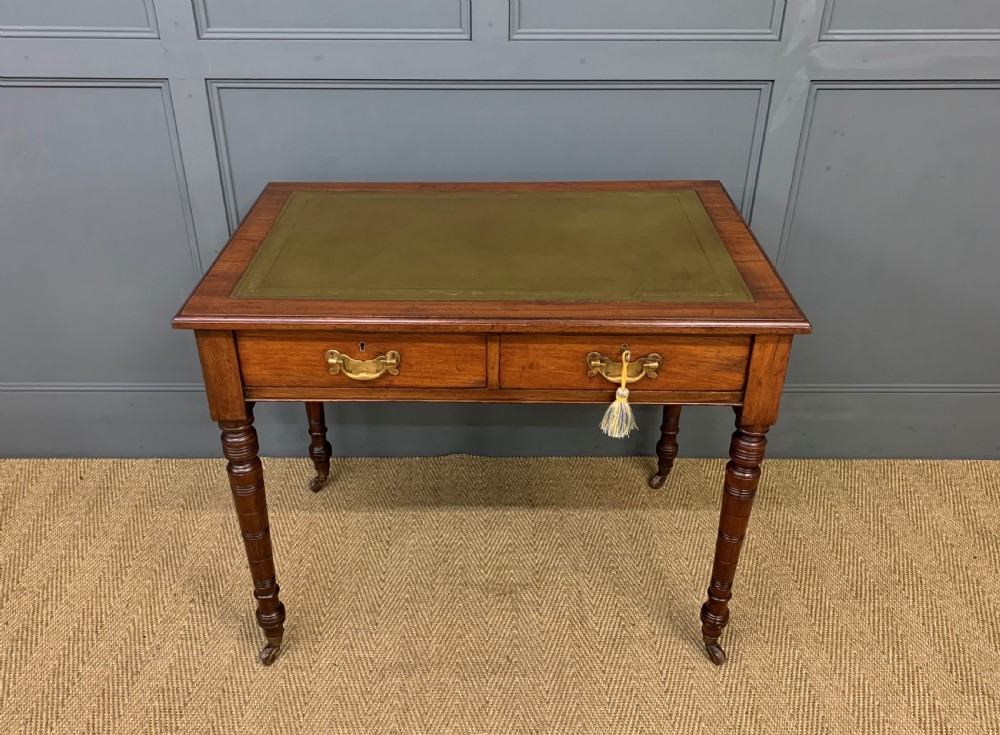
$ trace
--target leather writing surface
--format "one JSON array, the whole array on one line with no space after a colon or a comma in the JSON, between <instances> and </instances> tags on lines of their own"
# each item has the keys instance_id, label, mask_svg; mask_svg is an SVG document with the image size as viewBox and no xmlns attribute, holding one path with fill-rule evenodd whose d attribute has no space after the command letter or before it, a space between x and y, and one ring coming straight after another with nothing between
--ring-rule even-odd
<instances>
[{"instance_id":1,"label":"leather writing surface","mask_svg":"<svg viewBox=\"0 0 1000 735\"><path fill-rule=\"evenodd\" d=\"M694 190L673 191L539 192L293 192L234 291L233 297L377 300L589 301L745 302L754 300Z\"/></svg>"}]
</instances>

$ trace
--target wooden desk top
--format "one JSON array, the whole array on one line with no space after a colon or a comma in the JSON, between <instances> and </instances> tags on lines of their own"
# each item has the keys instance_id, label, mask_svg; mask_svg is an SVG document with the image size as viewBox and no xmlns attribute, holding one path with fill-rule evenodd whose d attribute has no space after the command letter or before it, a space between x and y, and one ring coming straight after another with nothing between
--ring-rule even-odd
<instances>
[{"instance_id":1,"label":"wooden desk top","mask_svg":"<svg viewBox=\"0 0 1000 735\"><path fill-rule=\"evenodd\" d=\"M785 333L809 332L809 326L718 181L514 184L269 184L237 231L173 322L175 327L207 329L344 329L475 332L593 332L602 330Z\"/></svg>"}]
</instances>

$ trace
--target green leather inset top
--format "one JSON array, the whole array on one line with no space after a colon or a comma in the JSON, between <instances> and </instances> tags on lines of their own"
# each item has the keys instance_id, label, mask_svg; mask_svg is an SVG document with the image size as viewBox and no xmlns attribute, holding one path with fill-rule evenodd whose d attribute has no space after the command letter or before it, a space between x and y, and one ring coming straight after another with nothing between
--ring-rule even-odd
<instances>
[{"instance_id":1,"label":"green leather inset top","mask_svg":"<svg viewBox=\"0 0 1000 735\"><path fill-rule=\"evenodd\" d=\"M374 300L416 300L746 302L753 299L695 191L534 192L294 192L231 295L238 297Z\"/></svg>"}]
</instances>

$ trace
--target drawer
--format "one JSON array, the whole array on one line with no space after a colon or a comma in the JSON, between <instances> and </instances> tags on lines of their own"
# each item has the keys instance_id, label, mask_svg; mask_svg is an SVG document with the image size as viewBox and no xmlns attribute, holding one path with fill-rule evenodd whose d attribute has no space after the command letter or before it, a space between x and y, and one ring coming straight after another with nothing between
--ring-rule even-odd
<instances>
[{"instance_id":1,"label":"drawer","mask_svg":"<svg viewBox=\"0 0 1000 735\"><path fill-rule=\"evenodd\" d=\"M277 333L273 332L243 332L236 335L243 382L248 386L282 387L286 386L336 388L482 388L486 386L486 337L482 335L452 335L328 332ZM374 361L392 351L399 353L398 374L394 375L384 369L377 377L367 380L353 379L349 374L370 374L380 372L378 364L360 365L354 361ZM348 365L331 375L326 353L334 349L348 358Z\"/></svg>"},{"instance_id":2,"label":"drawer","mask_svg":"<svg viewBox=\"0 0 1000 735\"><path fill-rule=\"evenodd\" d=\"M588 376L587 356L592 352L598 352L611 360L620 362L623 345L627 344L634 362L654 352L663 358L655 380L645 377L629 385L630 389L648 391L738 391L744 388L752 338L737 336L685 336L681 335L629 337L624 335L608 336L566 335L539 336L533 335L504 335L501 340L500 361L500 387L508 389L580 390L585 389L607 391L615 389L602 375Z\"/></svg>"}]
</instances>

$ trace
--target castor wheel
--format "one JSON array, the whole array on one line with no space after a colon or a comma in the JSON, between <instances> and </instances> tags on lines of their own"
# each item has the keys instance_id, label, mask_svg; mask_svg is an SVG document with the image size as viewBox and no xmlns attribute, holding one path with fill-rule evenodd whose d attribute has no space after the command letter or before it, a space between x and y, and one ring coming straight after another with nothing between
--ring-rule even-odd
<instances>
[{"instance_id":1,"label":"castor wheel","mask_svg":"<svg viewBox=\"0 0 1000 735\"><path fill-rule=\"evenodd\" d=\"M259 654L259 661L264 666L269 666L276 660L280 647L280 643L276 644L269 641L261 650Z\"/></svg>"},{"instance_id":2,"label":"castor wheel","mask_svg":"<svg viewBox=\"0 0 1000 735\"><path fill-rule=\"evenodd\" d=\"M319 492L328 482L329 475L326 474L319 473L308 481L308 488L313 492Z\"/></svg>"},{"instance_id":3,"label":"castor wheel","mask_svg":"<svg viewBox=\"0 0 1000 735\"><path fill-rule=\"evenodd\" d=\"M717 641L713 641L705 640L705 649L708 656L712 663L716 665L723 665L727 660L727 655Z\"/></svg>"},{"instance_id":4,"label":"castor wheel","mask_svg":"<svg viewBox=\"0 0 1000 735\"><path fill-rule=\"evenodd\" d=\"M649 477L648 482L648 486L652 489L660 489L665 483L667 479L667 475L665 474L655 473Z\"/></svg>"}]
</instances>

